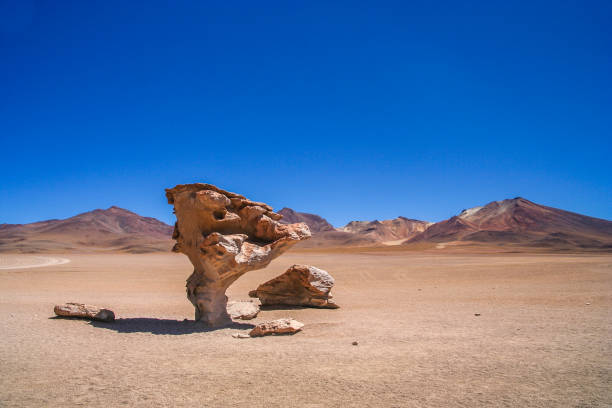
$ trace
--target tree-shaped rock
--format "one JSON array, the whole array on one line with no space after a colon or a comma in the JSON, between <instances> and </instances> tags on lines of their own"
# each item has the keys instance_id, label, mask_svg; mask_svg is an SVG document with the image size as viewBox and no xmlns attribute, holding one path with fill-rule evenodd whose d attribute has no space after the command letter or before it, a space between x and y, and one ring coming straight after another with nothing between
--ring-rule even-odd
<instances>
[{"instance_id":1,"label":"tree-shaped rock","mask_svg":"<svg viewBox=\"0 0 612 408\"><path fill-rule=\"evenodd\" d=\"M299 241L310 237L309 227L305 223L282 224L277 221L283 217L272 211L271 207L263 203L251 201L240 195L222 190L210 184L196 183L181 185L166 190L167 202L174 205L174 211L177 217L173 237L177 242L172 251L184 253L194 266L194 271L187 281L187 296L195 307L195 319L203 322L210 326L220 326L230 323L231 319L226 309L227 303L226 289L237 279L248 271L264 268L274 259Z\"/></svg>"}]
</instances>

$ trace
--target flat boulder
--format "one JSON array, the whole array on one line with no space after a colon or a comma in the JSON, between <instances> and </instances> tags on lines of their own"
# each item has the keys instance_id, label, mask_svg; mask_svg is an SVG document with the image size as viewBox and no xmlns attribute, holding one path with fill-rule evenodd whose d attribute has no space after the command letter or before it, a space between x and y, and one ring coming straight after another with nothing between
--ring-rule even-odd
<instances>
[{"instance_id":1,"label":"flat boulder","mask_svg":"<svg viewBox=\"0 0 612 408\"><path fill-rule=\"evenodd\" d=\"M262 305L277 305L300 306L323 308L340 308L332 299L330 292L334 284L334 278L327 272L314 266L302 265L293 265L283 274L269 281L259 285L257 289L249 292L249 296L259 298Z\"/></svg>"},{"instance_id":2,"label":"flat boulder","mask_svg":"<svg viewBox=\"0 0 612 408\"><path fill-rule=\"evenodd\" d=\"M54 310L55 314L59 316L80 318L107 322L111 322L115 320L115 315L113 311L104 308L100 308L96 306L78 303L69 302L62 305L55 305Z\"/></svg>"},{"instance_id":3,"label":"flat boulder","mask_svg":"<svg viewBox=\"0 0 612 408\"><path fill-rule=\"evenodd\" d=\"M284 318L262 323L260 323L249 332L249 337L259 337L269 335L276 335L293 334L299 331L303 328L304 324L300 322L290 318Z\"/></svg>"},{"instance_id":4,"label":"flat boulder","mask_svg":"<svg viewBox=\"0 0 612 408\"><path fill-rule=\"evenodd\" d=\"M256 317L260 310L260 306L254 301L248 301L234 301L228 302L227 307L227 311L232 319L246 320L250 320Z\"/></svg>"}]
</instances>

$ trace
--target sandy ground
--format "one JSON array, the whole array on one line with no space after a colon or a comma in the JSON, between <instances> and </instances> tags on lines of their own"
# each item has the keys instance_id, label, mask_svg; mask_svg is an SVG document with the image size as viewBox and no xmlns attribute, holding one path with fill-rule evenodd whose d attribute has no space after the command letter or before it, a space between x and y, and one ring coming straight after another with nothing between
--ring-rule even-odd
<instances>
[{"instance_id":1,"label":"sandy ground","mask_svg":"<svg viewBox=\"0 0 612 408\"><path fill-rule=\"evenodd\" d=\"M402 252L288 253L277 259L267 269L246 274L230 290L230 299L245 299L249 290L295 263L311 264L326 269L336 277L335 299L343 308L336 310L299 309L262 311L255 322L290 316L306 324L303 332L293 336L235 339L230 334L247 331L251 323L209 332L183 318L193 319L193 310L184 293L184 281L192 269L185 256L176 254L136 255L56 255L72 262L43 268L0 271L0 407L136 406L373 407L610 407L612 398L612 256L600 255L449 254L440 251L429 253ZM120 319L113 324L51 318L54 303L79 301L112 308Z\"/></svg>"},{"instance_id":2,"label":"sandy ground","mask_svg":"<svg viewBox=\"0 0 612 408\"><path fill-rule=\"evenodd\" d=\"M37 267L41 267L64 264L70 262L70 260L66 258L51 257L45 256L38 256L15 254L0 254L0 270L15 269L27 269Z\"/></svg>"}]
</instances>

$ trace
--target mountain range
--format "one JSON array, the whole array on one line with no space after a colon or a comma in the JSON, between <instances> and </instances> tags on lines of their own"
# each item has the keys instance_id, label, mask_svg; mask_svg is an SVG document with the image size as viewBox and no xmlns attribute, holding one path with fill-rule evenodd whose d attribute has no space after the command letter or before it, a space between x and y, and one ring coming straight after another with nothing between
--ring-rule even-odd
<instances>
[{"instance_id":1,"label":"mountain range","mask_svg":"<svg viewBox=\"0 0 612 408\"><path fill-rule=\"evenodd\" d=\"M612 250L612 221L587 216L537 204L520 197L492 202L484 206L464 210L458 215L432 225L423 232L408 240L405 244L420 242L433 242L440 243L458 241L481 243L490 243L560 249L591 249Z\"/></svg>"},{"instance_id":2,"label":"mountain range","mask_svg":"<svg viewBox=\"0 0 612 408\"><path fill-rule=\"evenodd\" d=\"M26 224L0 224L0 252L48 252L112 250L135 253L152 252L170 250L172 246L171 238L173 227L151 217L144 217L127 210L114 206L104 210L98 209L61 220L56 219Z\"/></svg>"},{"instance_id":3,"label":"mountain range","mask_svg":"<svg viewBox=\"0 0 612 408\"><path fill-rule=\"evenodd\" d=\"M337 229L319 215L300 212L287 208L280 209L283 223L305 222L311 228L312 238L297 245L302 248L380 246L386 245L453 244L501 246L506 248L525 247L553 250L567 250L612 251L612 222L537 204L517 196L517 198L491 202L483 206L467 209L449 219L435 223L401 217L389 220L353 221ZM56 219L26 224L0 224L0 252L25 252L29 253L85 251L116 251L134 253L141 253L171 250L173 242L171 238L173 227L154 218L141 216L133 212L114 206L104 210L98 209L61 220Z\"/></svg>"}]
</instances>

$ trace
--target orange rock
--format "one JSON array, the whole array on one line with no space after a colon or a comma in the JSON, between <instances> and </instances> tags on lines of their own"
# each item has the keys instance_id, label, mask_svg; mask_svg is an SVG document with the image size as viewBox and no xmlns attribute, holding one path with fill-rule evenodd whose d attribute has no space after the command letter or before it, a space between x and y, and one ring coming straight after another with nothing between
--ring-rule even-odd
<instances>
[{"instance_id":1,"label":"orange rock","mask_svg":"<svg viewBox=\"0 0 612 408\"><path fill-rule=\"evenodd\" d=\"M312 266L304 265L293 265L283 274L267 282L262 284L255 290L249 292L249 296L259 298L262 305L284 305L301 306L325 308L338 308L339 306L333 301L330 292L334 284L334 279L329 273L323 270Z\"/></svg>"},{"instance_id":2,"label":"orange rock","mask_svg":"<svg viewBox=\"0 0 612 408\"><path fill-rule=\"evenodd\" d=\"M290 318L285 318L283 319L278 319L273 321L261 323L259 324L249 332L249 336L254 337L259 337L268 335L285 334L293 334L299 331L303 328L304 324L300 322Z\"/></svg>"},{"instance_id":3,"label":"orange rock","mask_svg":"<svg viewBox=\"0 0 612 408\"><path fill-rule=\"evenodd\" d=\"M55 314L59 316L84 318L85 319L111 322L115 320L115 316L113 311L95 306L77 303L67 303L62 305L55 305L54 310Z\"/></svg>"},{"instance_id":4,"label":"orange rock","mask_svg":"<svg viewBox=\"0 0 612 408\"><path fill-rule=\"evenodd\" d=\"M227 311L227 301L226 290L232 283L247 271L264 268L273 260L299 241L310 237L310 232L306 224L300 223L285 225L279 223L280 215L272 212L272 208L265 204L249 200L240 195L222 190L210 184L197 183L177 186L166 190L169 205L173 204L177 220L173 236L177 242L173 250L185 254L194 266L194 271L187 281L187 296L196 308L195 319L211 326L219 326L231 323L231 318Z\"/></svg>"}]
</instances>

